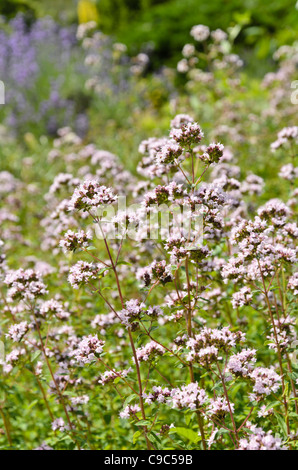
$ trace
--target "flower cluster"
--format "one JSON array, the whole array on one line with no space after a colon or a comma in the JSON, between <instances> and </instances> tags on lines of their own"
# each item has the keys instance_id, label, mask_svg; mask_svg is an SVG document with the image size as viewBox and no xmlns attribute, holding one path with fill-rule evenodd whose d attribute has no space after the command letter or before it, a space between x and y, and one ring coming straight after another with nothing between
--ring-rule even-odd
<instances>
[{"instance_id":1,"label":"flower cluster","mask_svg":"<svg viewBox=\"0 0 298 470\"><path fill-rule=\"evenodd\" d=\"M102 185L96 180L87 180L77 187L74 192L70 200L69 205L69 210L83 210L87 211L98 206L112 204L117 200L117 196L114 195L112 189Z\"/></svg>"},{"instance_id":2,"label":"flower cluster","mask_svg":"<svg viewBox=\"0 0 298 470\"><path fill-rule=\"evenodd\" d=\"M193 123L184 124L179 128L173 128L170 132L170 137L180 145L183 147L186 147L191 145L196 144L196 145L200 143L204 135L198 123L193 122Z\"/></svg>"},{"instance_id":3,"label":"flower cluster","mask_svg":"<svg viewBox=\"0 0 298 470\"><path fill-rule=\"evenodd\" d=\"M29 326L27 322L25 321L22 322L18 324L15 324L10 326L8 332L7 337L11 338L12 341L16 342L20 342L28 331L29 330Z\"/></svg>"},{"instance_id":4,"label":"flower cluster","mask_svg":"<svg viewBox=\"0 0 298 470\"><path fill-rule=\"evenodd\" d=\"M205 404L207 400L207 396L205 390L200 388L197 382L195 382L188 385L183 386L180 388L176 388L171 391L171 404L173 408L187 408L191 410L194 410Z\"/></svg>"},{"instance_id":5,"label":"flower cluster","mask_svg":"<svg viewBox=\"0 0 298 470\"><path fill-rule=\"evenodd\" d=\"M135 417L137 413L141 411L141 409L139 405L129 405L125 407L123 411L120 412L119 417L123 419L127 419L133 416L134 417Z\"/></svg>"},{"instance_id":6,"label":"flower cluster","mask_svg":"<svg viewBox=\"0 0 298 470\"><path fill-rule=\"evenodd\" d=\"M141 314L143 313L145 306L145 304L136 299L130 299L132 300L126 302L125 305L126 308L122 310L119 314L119 316L121 323L128 327L138 319L139 319Z\"/></svg>"},{"instance_id":7,"label":"flower cluster","mask_svg":"<svg viewBox=\"0 0 298 470\"><path fill-rule=\"evenodd\" d=\"M73 351L73 355L80 365L84 365L92 362L96 359L97 355L101 355L103 352L103 347L105 343L104 341L98 339L97 335L94 336L90 335L83 338L81 342L78 344L78 348Z\"/></svg>"},{"instance_id":8,"label":"flower cluster","mask_svg":"<svg viewBox=\"0 0 298 470\"><path fill-rule=\"evenodd\" d=\"M83 284L88 284L91 280L97 280L100 269L100 267L91 262L91 263L83 261L79 261L70 268L68 279L69 283L71 284L73 288L77 289Z\"/></svg>"},{"instance_id":9,"label":"flower cluster","mask_svg":"<svg viewBox=\"0 0 298 470\"><path fill-rule=\"evenodd\" d=\"M282 441L279 437L275 437L272 435L272 431L266 432L261 428L254 425L250 425L249 429L250 433L248 437L240 440L240 445L238 450L251 450L256 451L256 450L260 451L267 450L286 450L282 445Z\"/></svg>"},{"instance_id":10,"label":"flower cluster","mask_svg":"<svg viewBox=\"0 0 298 470\"><path fill-rule=\"evenodd\" d=\"M92 238L91 232L89 231L85 232L82 230L76 233L71 230L68 230L65 234L63 240L61 240L59 245L63 250L64 252L71 251L75 251L78 249L88 248L89 242Z\"/></svg>"},{"instance_id":11,"label":"flower cluster","mask_svg":"<svg viewBox=\"0 0 298 470\"><path fill-rule=\"evenodd\" d=\"M143 347L139 348L136 350L136 356L138 361L143 362L150 362L155 360L158 356L162 356L165 352L165 349L159 344L153 341L152 341L148 343Z\"/></svg>"},{"instance_id":12,"label":"flower cluster","mask_svg":"<svg viewBox=\"0 0 298 470\"><path fill-rule=\"evenodd\" d=\"M250 374L250 378L254 381L253 392L251 396L252 399L256 399L265 395L269 395L278 391L281 386L281 377L272 369L265 368L261 367L256 367Z\"/></svg>"},{"instance_id":13,"label":"flower cluster","mask_svg":"<svg viewBox=\"0 0 298 470\"><path fill-rule=\"evenodd\" d=\"M18 300L18 299L27 301L32 302L37 298L46 294L47 290L45 284L43 283L41 275L37 272L31 269L25 270L21 268L21 269L14 271L9 271L5 277L4 282L9 288L7 295L9 301Z\"/></svg>"},{"instance_id":14,"label":"flower cluster","mask_svg":"<svg viewBox=\"0 0 298 470\"><path fill-rule=\"evenodd\" d=\"M101 374L100 380L97 382L101 384L101 385L105 385L109 383L113 383L117 378L125 378L132 370L130 367L129 369L125 369L118 372L117 371L109 370Z\"/></svg>"},{"instance_id":15,"label":"flower cluster","mask_svg":"<svg viewBox=\"0 0 298 470\"><path fill-rule=\"evenodd\" d=\"M42 316L43 318L47 318L51 315L55 315L58 319L62 320L66 320L70 317L70 313L67 309L67 306L65 305L61 302L55 299L51 299L51 300L41 302L38 309L38 314Z\"/></svg>"}]
</instances>

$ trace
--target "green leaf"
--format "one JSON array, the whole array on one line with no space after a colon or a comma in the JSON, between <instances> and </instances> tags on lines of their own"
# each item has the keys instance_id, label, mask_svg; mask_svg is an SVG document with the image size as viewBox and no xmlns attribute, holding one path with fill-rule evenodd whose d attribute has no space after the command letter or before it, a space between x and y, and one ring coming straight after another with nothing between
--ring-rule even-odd
<instances>
[{"instance_id":1,"label":"green leaf","mask_svg":"<svg viewBox=\"0 0 298 470\"><path fill-rule=\"evenodd\" d=\"M287 426L285 421L283 417L280 415L276 413L275 415L277 419L279 425L282 433L285 436L283 437L287 437Z\"/></svg>"},{"instance_id":2,"label":"green leaf","mask_svg":"<svg viewBox=\"0 0 298 470\"><path fill-rule=\"evenodd\" d=\"M32 354L31 358L31 362L33 362L42 354L41 351L37 351L33 354Z\"/></svg>"},{"instance_id":3,"label":"green leaf","mask_svg":"<svg viewBox=\"0 0 298 470\"><path fill-rule=\"evenodd\" d=\"M140 431L136 431L133 436L133 444L135 444L140 436L142 435L142 432Z\"/></svg>"},{"instance_id":4,"label":"green leaf","mask_svg":"<svg viewBox=\"0 0 298 470\"><path fill-rule=\"evenodd\" d=\"M187 439L192 443L197 443L200 439L199 434L193 431L193 430L181 427L174 427L176 428L171 428L170 433L170 434L175 433L179 435L181 437Z\"/></svg>"},{"instance_id":5,"label":"green leaf","mask_svg":"<svg viewBox=\"0 0 298 470\"><path fill-rule=\"evenodd\" d=\"M105 267L103 268L101 268L98 273L99 277L101 275L106 271L110 269L111 268Z\"/></svg>"},{"instance_id":6,"label":"green leaf","mask_svg":"<svg viewBox=\"0 0 298 470\"><path fill-rule=\"evenodd\" d=\"M150 426L151 424L152 423L148 420L141 420L136 423L134 424L137 426Z\"/></svg>"},{"instance_id":7,"label":"green leaf","mask_svg":"<svg viewBox=\"0 0 298 470\"><path fill-rule=\"evenodd\" d=\"M125 408L132 400L136 398L136 395L135 394L131 394L131 395L127 397L123 405L123 408Z\"/></svg>"}]
</instances>

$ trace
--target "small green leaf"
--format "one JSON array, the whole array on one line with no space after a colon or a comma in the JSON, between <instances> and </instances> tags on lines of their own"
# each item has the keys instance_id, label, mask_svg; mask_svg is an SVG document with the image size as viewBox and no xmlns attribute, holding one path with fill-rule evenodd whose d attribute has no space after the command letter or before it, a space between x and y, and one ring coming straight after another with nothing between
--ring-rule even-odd
<instances>
[{"instance_id":1,"label":"small green leaf","mask_svg":"<svg viewBox=\"0 0 298 470\"><path fill-rule=\"evenodd\" d=\"M135 444L140 436L142 435L142 432L140 431L136 431L133 436L133 444Z\"/></svg>"},{"instance_id":2,"label":"small green leaf","mask_svg":"<svg viewBox=\"0 0 298 470\"><path fill-rule=\"evenodd\" d=\"M175 427L170 430L170 434L175 433L179 435L181 437L187 439L192 443L197 443L200 439L199 434L193 431L193 430L181 427Z\"/></svg>"}]
</instances>

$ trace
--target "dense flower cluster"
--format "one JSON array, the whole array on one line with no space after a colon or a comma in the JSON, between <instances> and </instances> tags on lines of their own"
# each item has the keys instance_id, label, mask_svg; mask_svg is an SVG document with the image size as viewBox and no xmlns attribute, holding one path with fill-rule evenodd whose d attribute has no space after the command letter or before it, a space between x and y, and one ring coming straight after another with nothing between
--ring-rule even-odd
<instances>
[{"instance_id":1,"label":"dense flower cluster","mask_svg":"<svg viewBox=\"0 0 298 470\"><path fill-rule=\"evenodd\" d=\"M120 412L119 417L123 419L127 419L133 416L134 417L137 413L141 411L139 405L130 405L126 407L125 407L123 411Z\"/></svg>"},{"instance_id":2,"label":"dense flower cluster","mask_svg":"<svg viewBox=\"0 0 298 470\"><path fill-rule=\"evenodd\" d=\"M207 400L206 392L199 387L198 383L191 383L189 385L174 389L171 392L171 402L173 408L189 408L190 410L194 410L203 405Z\"/></svg>"},{"instance_id":3,"label":"dense flower cluster","mask_svg":"<svg viewBox=\"0 0 298 470\"><path fill-rule=\"evenodd\" d=\"M117 200L117 197L113 193L111 189L101 185L98 181L92 181L86 180L86 181L77 188L76 188L72 197L69 204L69 210L87 210L92 208L107 204L111 204Z\"/></svg>"},{"instance_id":4,"label":"dense flower cluster","mask_svg":"<svg viewBox=\"0 0 298 470\"><path fill-rule=\"evenodd\" d=\"M73 354L76 360L82 365L87 364L95 360L96 360L96 354L99 355L103 352L104 341L98 339L97 335L94 336L90 335L82 339L82 341L78 344L78 348L73 351Z\"/></svg>"},{"instance_id":5,"label":"dense flower cluster","mask_svg":"<svg viewBox=\"0 0 298 470\"><path fill-rule=\"evenodd\" d=\"M9 328L7 336L13 341L16 342L20 342L23 338L29 329L29 326L26 321L24 321L18 324L11 325Z\"/></svg>"},{"instance_id":6,"label":"dense flower cluster","mask_svg":"<svg viewBox=\"0 0 298 470\"><path fill-rule=\"evenodd\" d=\"M82 261L78 261L75 265L70 268L69 273L68 280L72 287L77 289L80 285L89 283L89 281L97 279L99 272L99 266L92 263Z\"/></svg>"},{"instance_id":7,"label":"dense flower cluster","mask_svg":"<svg viewBox=\"0 0 298 470\"><path fill-rule=\"evenodd\" d=\"M118 372L113 370L104 372L101 376L99 382L102 385L106 385L106 384L114 382L117 378L124 378L133 370L130 368L127 370L125 370L125 369Z\"/></svg>"},{"instance_id":8,"label":"dense flower cluster","mask_svg":"<svg viewBox=\"0 0 298 470\"><path fill-rule=\"evenodd\" d=\"M138 319L139 319L145 307L145 304L136 299L130 299L132 300L126 302L125 306L126 308L121 311L119 315L120 320L125 326L129 327L129 325Z\"/></svg>"},{"instance_id":9,"label":"dense flower cluster","mask_svg":"<svg viewBox=\"0 0 298 470\"><path fill-rule=\"evenodd\" d=\"M65 252L70 251L74 251L80 248L87 248L90 240L92 239L91 233L90 231L86 232L82 231L82 230L76 233L75 234L72 230L68 230L65 234L63 240L61 240L59 245L63 250Z\"/></svg>"},{"instance_id":10,"label":"dense flower cluster","mask_svg":"<svg viewBox=\"0 0 298 470\"><path fill-rule=\"evenodd\" d=\"M162 346L157 343L153 341L151 341L144 346L136 350L136 356L138 361L142 362L146 362L153 361L159 356L163 355L165 351L165 350Z\"/></svg>"},{"instance_id":11,"label":"dense flower cluster","mask_svg":"<svg viewBox=\"0 0 298 470\"><path fill-rule=\"evenodd\" d=\"M282 446L282 442L280 438L276 438L272 435L272 431L266 432L261 428L256 427L258 426L250 425L250 435L246 438L240 440L240 446L238 450L255 450L253 451L262 450L287 450Z\"/></svg>"},{"instance_id":12,"label":"dense flower cluster","mask_svg":"<svg viewBox=\"0 0 298 470\"><path fill-rule=\"evenodd\" d=\"M21 269L14 271L9 271L5 278L4 282L9 288L7 295L9 301L12 301L18 299L29 301L34 301L38 297L45 295L47 291L45 284L43 283L41 275L37 272L31 269L25 270L21 268Z\"/></svg>"}]
</instances>

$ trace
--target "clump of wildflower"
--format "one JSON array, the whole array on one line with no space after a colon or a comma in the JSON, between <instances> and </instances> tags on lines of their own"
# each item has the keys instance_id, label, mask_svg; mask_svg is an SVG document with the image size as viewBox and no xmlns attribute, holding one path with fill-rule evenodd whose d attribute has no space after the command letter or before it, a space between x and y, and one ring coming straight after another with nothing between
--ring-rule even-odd
<instances>
[{"instance_id":1,"label":"clump of wildflower","mask_svg":"<svg viewBox=\"0 0 298 470\"><path fill-rule=\"evenodd\" d=\"M182 50L182 55L187 58L189 58L193 56L195 54L196 50L194 45L192 44L185 44Z\"/></svg>"},{"instance_id":2,"label":"clump of wildflower","mask_svg":"<svg viewBox=\"0 0 298 470\"><path fill-rule=\"evenodd\" d=\"M34 373L36 377L37 375L37 377L42 375L43 369L43 365L44 365L42 361L38 361L35 367L34 368Z\"/></svg>"},{"instance_id":3,"label":"clump of wildflower","mask_svg":"<svg viewBox=\"0 0 298 470\"><path fill-rule=\"evenodd\" d=\"M233 294L232 297L233 297L232 302L233 308L235 309L249 304L252 298L252 296L251 289L246 286L244 286L240 291Z\"/></svg>"},{"instance_id":4,"label":"clump of wildflower","mask_svg":"<svg viewBox=\"0 0 298 470\"><path fill-rule=\"evenodd\" d=\"M170 142L161 148L161 150L156 153L156 163L160 165L174 164L173 163L179 158L182 153L183 149L176 143L170 141Z\"/></svg>"},{"instance_id":5,"label":"clump of wildflower","mask_svg":"<svg viewBox=\"0 0 298 470\"><path fill-rule=\"evenodd\" d=\"M290 346L290 344L296 340L296 333L295 329L296 323L296 318L288 315L286 317L282 317L278 319L273 319L274 326L270 330L270 335L266 337L270 340L269 347L270 349L274 349L277 353L279 350L283 351Z\"/></svg>"},{"instance_id":6,"label":"clump of wildflower","mask_svg":"<svg viewBox=\"0 0 298 470\"><path fill-rule=\"evenodd\" d=\"M282 166L280 170L279 175L280 177L285 179L289 181L293 181L298 178L298 167L293 167L295 166L291 163L288 164L283 166Z\"/></svg>"},{"instance_id":7,"label":"clump of wildflower","mask_svg":"<svg viewBox=\"0 0 298 470\"><path fill-rule=\"evenodd\" d=\"M171 128L178 129L179 129L185 125L190 124L194 122L194 119L190 116L186 114L177 114L171 122Z\"/></svg>"},{"instance_id":8,"label":"clump of wildflower","mask_svg":"<svg viewBox=\"0 0 298 470\"><path fill-rule=\"evenodd\" d=\"M201 25L197 25L193 26L190 33L191 35L196 41L201 42L205 41L209 37L210 33L210 30L208 26L200 24Z\"/></svg>"},{"instance_id":9,"label":"clump of wildflower","mask_svg":"<svg viewBox=\"0 0 298 470\"><path fill-rule=\"evenodd\" d=\"M10 326L7 334L5 335L14 341L15 342L20 342L28 331L29 330L29 326L27 322L28 321L23 321L23 322L16 324Z\"/></svg>"},{"instance_id":10,"label":"clump of wildflower","mask_svg":"<svg viewBox=\"0 0 298 470\"><path fill-rule=\"evenodd\" d=\"M263 178L262 178L257 175L253 174L249 174L241 184L241 192L242 194L257 195L261 195L264 187L264 182Z\"/></svg>"},{"instance_id":11,"label":"clump of wildflower","mask_svg":"<svg viewBox=\"0 0 298 470\"><path fill-rule=\"evenodd\" d=\"M207 413L211 416L219 419L220 420L224 419L227 413L229 413L231 407L231 412L234 412L234 404L230 402L230 409L226 398L221 397L217 397L219 398L209 400L211 401L207 409Z\"/></svg>"},{"instance_id":12,"label":"clump of wildflower","mask_svg":"<svg viewBox=\"0 0 298 470\"><path fill-rule=\"evenodd\" d=\"M126 232L129 227L134 228L135 228L139 227L141 220L141 214L138 213L130 210L126 210L124 211L118 211L114 218L113 216L112 222L116 225L115 226L118 230L119 228L119 235Z\"/></svg>"},{"instance_id":13,"label":"clump of wildflower","mask_svg":"<svg viewBox=\"0 0 298 470\"><path fill-rule=\"evenodd\" d=\"M139 174L148 178L152 179L156 177L160 177L167 173L168 169L172 169L172 165L164 166L166 165L160 165L156 163L156 155L163 147L169 143L169 139L165 138L158 138L160 139L153 138L140 142L139 151L143 156L143 160L138 164L137 170Z\"/></svg>"},{"instance_id":14,"label":"clump of wildflower","mask_svg":"<svg viewBox=\"0 0 298 470\"><path fill-rule=\"evenodd\" d=\"M63 418L56 418L52 423L52 430L54 431L58 431L63 432L69 430L69 426L65 424Z\"/></svg>"},{"instance_id":15,"label":"clump of wildflower","mask_svg":"<svg viewBox=\"0 0 298 470\"><path fill-rule=\"evenodd\" d=\"M86 231L81 230L77 232L73 232L72 230L68 230L64 235L64 238L60 241L59 246L62 248L65 253L68 251L73 251L73 252L79 249L87 248L89 244L89 242L92 238L91 232L90 231L84 232Z\"/></svg>"},{"instance_id":16,"label":"clump of wildflower","mask_svg":"<svg viewBox=\"0 0 298 470\"><path fill-rule=\"evenodd\" d=\"M80 182L79 179L73 177L73 175L68 173L59 173L55 178L52 185L51 185L49 190L49 194L54 194L59 192L63 188L71 189L79 185Z\"/></svg>"},{"instance_id":17,"label":"clump of wildflower","mask_svg":"<svg viewBox=\"0 0 298 470\"><path fill-rule=\"evenodd\" d=\"M88 395L81 395L83 396L72 397L71 400L72 405L81 405L86 404L88 403L90 399Z\"/></svg>"},{"instance_id":18,"label":"clump of wildflower","mask_svg":"<svg viewBox=\"0 0 298 470\"><path fill-rule=\"evenodd\" d=\"M259 244L260 240L260 234L264 233L267 228L267 224L266 220L261 220L260 217L255 217L254 221L248 221L244 219L239 221L237 225L231 229L231 244L238 244L245 239L249 239L249 244Z\"/></svg>"},{"instance_id":19,"label":"clump of wildflower","mask_svg":"<svg viewBox=\"0 0 298 470\"><path fill-rule=\"evenodd\" d=\"M194 122L192 123L188 123L177 129L175 128L171 129L170 133L170 137L180 145L183 147L186 147L190 145L196 144L196 145L200 143L204 135L198 123Z\"/></svg>"},{"instance_id":20,"label":"clump of wildflower","mask_svg":"<svg viewBox=\"0 0 298 470\"><path fill-rule=\"evenodd\" d=\"M163 310L158 306L149 306L149 308L144 313L152 319L157 319L157 318L162 316L163 314Z\"/></svg>"},{"instance_id":21,"label":"clump of wildflower","mask_svg":"<svg viewBox=\"0 0 298 470\"><path fill-rule=\"evenodd\" d=\"M159 433L162 436L167 436L171 428L171 427L175 427L167 424L163 424L165 425L162 425L160 430Z\"/></svg>"},{"instance_id":22,"label":"clump of wildflower","mask_svg":"<svg viewBox=\"0 0 298 470\"><path fill-rule=\"evenodd\" d=\"M293 295L298 295L298 273L297 271L294 275L289 278L288 284L288 288L292 291L293 291Z\"/></svg>"},{"instance_id":23,"label":"clump of wildflower","mask_svg":"<svg viewBox=\"0 0 298 470\"><path fill-rule=\"evenodd\" d=\"M194 343L188 341L187 346L191 348L190 353L186 356L187 361L192 362L197 362L207 369L209 365L210 365L218 360L218 355L219 349L214 346L208 346L205 348L201 348L197 351L195 347L191 347L191 345L194 346Z\"/></svg>"},{"instance_id":24,"label":"clump of wildflower","mask_svg":"<svg viewBox=\"0 0 298 470\"><path fill-rule=\"evenodd\" d=\"M211 32L211 36L213 40L217 43L219 43L226 40L228 37L227 33L219 28Z\"/></svg>"},{"instance_id":25,"label":"clump of wildflower","mask_svg":"<svg viewBox=\"0 0 298 470\"><path fill-rule=\"evenodd\" d=\"M82 39L88 36L88 34L96 29L97 25L98 24L94 21L88 21L90 22L86 22L79 25L77 29L77 39L81 40Z\"/></svg>"},{"instance_id":26,"label":"clump of wildflower","mask_svg":"<svg viewBox=\"0 0 298 470\"><path fill-rule=\"evenodd\" d=\"M183 386L180 388L176 388L171 391L171 400L172 407L180 409L185 408L189 408L190 410L194 410L200 407L205 404L207 400L207 396L205 390L200 388L197 382L196 382Z\"/></svg>"},{"instance_id":27,"label":"clump of wildflower","mask_svg":"<svg viewBox=\"0 0 298 470\"><path fill-rule=\"evenodd\" d=\"M98 279L99 270L100 272L100 267L91 262L79 261L70 268L70 272L68 278L69 283L71 284L73 288L77 289L84 284L88 284L92 280Z\"/></svg>"},{"instance_id":28,"label":"clump of wildflower","mask_svg":"<svg viewBox=\"0 0 298 470\"><path fill-rule=\"evenodd\" d=\"M180 73L187 73L189 70L189 64L187 59L186 58L182 58L177 64L177 71Z\"/></svg>"},{"instance_id":29,"label":"clump of wildflower","mask_svg":"<svg viewBox=\"0 0 298 470\"><path fill-rule=\"evenodd\" d=\"M38 297L45 295L47 291L46 287L42 280L41 275L37 272L31 269L25 270L21 268L21 269L14 271L9 271L5 278L4 282L9 288L7 296L9 301L16 300L32 301Z\"/></svg>"},{"instance_id":30,"label":"clump of wildflower","mask_svg":"<svg viewBox=\"0 0 298 470\"><path fill-rule=\"evenodd\" d=\"M253 394L251 394L251 399L255 399L262 398L278 391L281 386L281 378L273 369L261 367L256 367L249 375L250 379L254 382L253 390Z\"/></svg>"},{"instance_id":31,"label":"clump of wildflower","mask_svg":"<svg viewBox=\"0 0 298 470\"><path fill-rule=\"evenodd\" d=\"M172 182L169 184L164 186L158 185L154 190L149 192L145 195L144 202L145 207L149 210L151 205L158 205L158 206L172 202L176 199L182 198L184 194L184 190L182 184L177 184L176 182Z\"/></svg>"},{"instance_id":32,"label":"clump of wildflower","mask_svg":"<svg viewBox=\"0 0 298 470\"><path fill-rule=\"evenodd\" d=\"M111 370L106 371L102 374L101 375L99 380L98 383L102 385L106 385L106 384L114 382L117 378L125 378L132 370L130 367L129 369L125 369L118 372Z\"/></svg>"},{"instance_id":33,"label":"clump of wildflower","mask_svg":"<svg viewBox=\"0 0 298 470\"><path fill-rule=\"evenodd\" d=\"M101 335L105 335L107 331L106 331L108 327L117 323L119 323L119 317L113 312L111 312L107 314L99 314L95 316L91 323L92 328L96 329L99 328L99 331Z\"/></svg>"},{"instance_id":34,"label":"clump of wildflower","mask_svg":"<svg viewBox=\"0 0 298 470\"><path fill-rule=\"evenodd\" d=\"M160 281L163 284L165 284L172 281L173 277L172 278L171 266L167 265L166 260L160 261L155 261L148 266L140 268L137 271L136 276L138 280L143 281L145 287L148 287L151 283L153 279Z\"/></svg>"},{"instance_id":35,"label":"clump of wildflower","mask_svg":"<svg viewBox=\"0 0 298 470\"><path fill-rule=\"evenodd\" d=\"M115 196L111 188L101 185L98 181L94 180L86 180L78 187L75 190L69 204L69 210L83 210L87 211L93 208L98 207L102 205L106 205L111 204L117 201L117 196Z\"/></svg>"},{"instance_id":36,"label":"clump of wildflower","mask_svg":"<svg viewBox=\"0 0 298 470\"><path fill-rule=\"evenodd\" d=\"M250 433L247 438L240 439L240 444L238 450L255 450L253 451L260 450L286 450L286 448L282 446L282 442L280 438L272 436L272 431L266 432L261 428L259 428L254 425L249 425L249 431Z\"/></svg>"},{"instance_id":37,"label":"clump of wildflower","mask_svg":"<svg viewBox=\"0 0 298 470\"><path fill-rule=\"evenodd\" d=\"M200 359L200 352L201 350L202 357L206 356L215 361L220 350L227 352L241 342L244 341L245 336L241 331L235 332L231 332L229 328L227 327L220 329L203 327L200 332L200 333L189 339L186 345L190 350L191 354L190 357L193 361L196 357Z\"/></svg>"},{"instance_id":38,"label":"clump of wildflower","mask_svg":"<svg viewBox=\"0 0 298 470\"><path fill-rule=\"evenodd\" d=\"M227 369L237 377L247 377L249 373L253 372L253 365L256 361L256 349L244 349L238 353L231 356L229 360L227 365Z\"/></svg>"},{"instance_id":39,"label":"clump of wildflower","mask_svg":"<svg viewBox=\"0 0 298 470\"><path fill-rule=\"evenodd\" d=\"M200 246L202 247L194 248L190 247L190 248L188 251L188 256L191 261L195 263L199 263L201 262L211 254L211 253L208 247L206 246Z\"/></svg>"},{"instance_id":40,"label":"clump of wildflower","mask_svg":"<svg viewBox=\"0 0 298 470\"><path fill-rule=\"evenodd\" d=\"M128 419L131 417L135 417L137 413L141 411L141 410L140 406L135 404L136 405L129 405L124 408L124 410L119 413L120 418L124 419Z\"/></svg>"},{"instance_id":41,"label":"clump of wildflower","mask_svg":"<svg viewBox=\"0 0 298 470\"><path fill-rule=\"evenodd\" d=\"M204 153L198 157L204 163L208 165L219 162L223 155L224 150L224 146L220 143L211 143L206 149Z\"/></svg>"},{"instance_id":42,"label":"clump of wildflower","mask_svg":"<svg viewBox=\"0 0 298 470\"><path fill-rule=\"evenodd\" d=\"M278 139L274 142L271 145L271 150L274 151L284 146L290 142L295 143L297 143L298 139L298 126L295 126L291 127L286 127L282 129L282 130L278 132Z\"/></svg>"},{"instance_id":43,"label":"clump of wildflower","mask_svg":"<svg viewBox=\"0 0 298 470\"><path fill-rule=\"evenodd\" d=\"M173 235L169 237L164 245L165 250L171 255L171 261L174 262L184 258L187 256L188 250L186 247L187 242L186 238L180 235Z\"/></svg>"},{"instance_id":44,"label":"clump of wildflower","mask_svg":"<svg viewBox=\"0 0 298 470\"><path fill-rule=\"evenodd\" d=\"M283 231L282 232L285 237L289 236L290 238L297 239L298 237L298 227L296 223L288 223L283 227Z\"/></svg>"},{"instance_id":45,"label":"clump of wildflower","mask_svg":"<svg viewBox=\"0 0 298 470\"><path fill-rule=\"evenodd\" d=\"M138 319L140 318L140 315L144 313L145 305L142 301L141 303L138 299L131 299L124 304L126 308L121 311L118 316L119 316L121 323L128 327Z\"/></svg>"},{"instance_id":46,"label":"clump of wildflower","mask_svg":"<svg viewBox=\"0 0 298 470\"><path fill-rule=\"evenodd\" d=\"M171 392L169 388L165 387L165 388L160 387L162 386L155 386L152 388L152 392L148 393L143 393L143 397L145 400L146 404L151 404L155 402L161 403L165 403L167 399L171 396Z\"/></svg>"},{"instance_id":47,"label":"clump of wildflower","mask_svg":"<svg viewBox=\"0 0 298 470\"><path fill-rule=\"evenodd\" d=\"M289 216L291 212L287 205L281 201L277 199L272 199L263 206L258 209L258 214L260 218L269 221L274 225L279 227L285 225Z\"/></svg>"},{"instance_id":48,"label":"clump of wildflower","mask_svg":"<svg viewBox=\"0 0 298 470\"><path fill-rule=\"evenodd\" d=\"M78 349L74 350L73 355L80 365L84 365L90 363L95 360L97 356L103 353L103 347L105 343L104 341L98 339L97 335L90 335L83 338L82 341L78 345Z\"/></svg>"},{"instance_id":49,"label":"clump of wildflower","mask_svg":"<svg viewBox=\"0 0 298 470\"><path fill-rule=\"evenodd\" d=\"M258 417L261 418L269 416L273 414L274 412L273 408L266 409L269 408L265 405L262 405L258 411Z\"/></svg>"},{"instance_id":50,"label":"clump of wildflower","mask_svg":"<svg viewBox=\"0 0 298 470\"><path fill-rule=\"evenodd\" d=\"M11 372L13 368L20 360L26 353L26 351L23 347L22 349L13 349L10 353L6 355L5 360L4 360L0 358L0 363L3 367L3 372L7 374Z\"/></svg>"},{"instance_id":51,"label":"clump of wildflower","mask_svg":"<svg viewBox=\"0 0 298 470\"><path fill-rule=\"evenodd\" d=\"M43 317L45 318L49 315L55 315L58 319L63 320L70 318L70 314L66 309L62 302L59 301L54 299L50 299L50 300L42 302L39 307L38 313Z\"/></svg>"},{"instance_id":52,"label":"clump of wildflower","mask_svg":"<svg viewBox=\"0 0 298 470\"><path fill-rule=\"evenodd\" d=\"M136 350L136 355L139 362L147 362L155 360L156 357L161 356L166 352L164 348L159 344L153 341L151 341L144 346Z\"/></svg>"}]
</instances>

